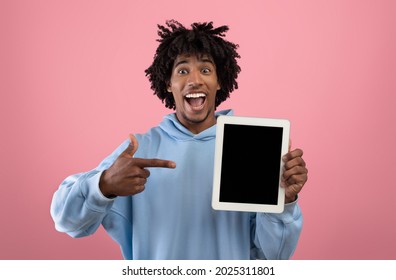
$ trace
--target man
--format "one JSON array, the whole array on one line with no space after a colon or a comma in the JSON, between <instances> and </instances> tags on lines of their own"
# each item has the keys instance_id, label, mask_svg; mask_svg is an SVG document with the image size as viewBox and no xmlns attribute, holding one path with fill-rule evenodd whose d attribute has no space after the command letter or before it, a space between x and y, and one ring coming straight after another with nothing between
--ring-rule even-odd
<instances>
[{"instance_id":1,"label":"man","mask_svg":"<svg viewBox=\"0 0 396 280\"><path fill-rule=\"evenodd\" d=\"M236 50L238 46L223 39L227 26L213 28L212 23L194 23L189 30L175 20L166 21L166 26L159 25L159 44L152 65L145 71L154 92L168 108L175 109L175 113L165 116L161 123L144 134L132 135L94 169L88 172L70 176L64 180L54 195L51 207L51 213L57 229L74 237L92 235L101 224L120 246L125 259L287 259L291 257L296 247L302 227L302 216L296 197L307 180L307 170L300 149L293 150L284 156L285 164L282 179L282 185L286 191L284 212L279 214L224 211L216 211L211 208L216 117L221 114L232 114L231 110L216 112L216 107L229 97L230 92L239 87L236 80L240 70L236 60L239 56Z\"/></svg>"}]
</instances>

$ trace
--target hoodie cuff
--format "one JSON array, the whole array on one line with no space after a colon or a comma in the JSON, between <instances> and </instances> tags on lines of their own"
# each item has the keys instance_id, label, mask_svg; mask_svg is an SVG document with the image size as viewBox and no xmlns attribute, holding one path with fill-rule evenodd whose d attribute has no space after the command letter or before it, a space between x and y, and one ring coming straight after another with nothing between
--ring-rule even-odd
<instances>
[{"instance_id":1,"label":"hoodie cuff","mask_svg":"<svg viewBox=\"0 0 396 280\"><path fill-rule=\"evenodd\" d=\"M290 203L286 204L285 203L284 210L282 213L259 213L261 214L271 221L277 223L281 222L285 224L292 223L301 217L301 212L300 208L297 203L298 201L298 197L296 200Z\"/></svg>"},{"instance_id":2,"label":"hoodie cuff","mask_svg":"<svg viewBox=\"0 0 396 280\"><path fill-rule=\"evenodd\" d=\"M110 208L114 202L115 198L108 198L105 196L103 194L100 190L99 185L99 181L103 171L101 171L86 179L85 183L86 189L84 193L86 194L86 200L88 208L89 208L94 211L100 212L104 212Z\"/></svg>"}]
</instances>

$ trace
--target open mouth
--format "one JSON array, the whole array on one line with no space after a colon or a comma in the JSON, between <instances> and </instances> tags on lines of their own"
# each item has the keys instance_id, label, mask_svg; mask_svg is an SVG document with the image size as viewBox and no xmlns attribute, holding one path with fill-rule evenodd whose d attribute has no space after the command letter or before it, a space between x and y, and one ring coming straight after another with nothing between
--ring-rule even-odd
<instances>
[{"instance_id":1,"label":"open mouth","mask_svg":"<svg viewBox=\"0 0 396 280\"><path fill-rule=\"evenodd\" d=\"M202 93L190 93L185 96L185 99L192 108L196 108L197 109L202 107L206 99L206 94Z\"/></svg>"}]
</instances>

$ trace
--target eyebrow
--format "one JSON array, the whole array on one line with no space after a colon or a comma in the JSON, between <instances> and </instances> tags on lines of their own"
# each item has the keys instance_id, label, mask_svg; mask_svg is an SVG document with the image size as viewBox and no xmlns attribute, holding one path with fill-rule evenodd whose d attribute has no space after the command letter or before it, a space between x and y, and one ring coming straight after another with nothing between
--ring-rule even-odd
<instances>
[{"instance_id":1,"label":"eyebrow","mask_svg":"<svg viewBox=\"0 0 396 280\"><path fill-rule=\"evenodd\" d=\"M208 57L206 56L199 56L198 59L199 62L208 63L212 63L210 64L215 65L214 61ZM185 58L184 58L179 61L175 60L174 68L175 68L180 65L183 64L187 64L188 62L188 60L189 56Z\"/></svg>"}]
</instances>

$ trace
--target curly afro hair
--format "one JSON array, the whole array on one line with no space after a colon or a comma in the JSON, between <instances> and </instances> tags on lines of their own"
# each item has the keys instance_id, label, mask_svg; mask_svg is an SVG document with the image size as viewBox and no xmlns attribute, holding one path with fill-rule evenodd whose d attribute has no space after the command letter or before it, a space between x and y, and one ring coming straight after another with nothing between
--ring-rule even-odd
<instances>
[{"instance_id":1,"label":"curly afro hair","mask_svg":"<svg viewBox=\"0 0 396 280\"><path fill-rule=\"evenodd\" d=\"M238 84L236 80L241 70L236 59L241 57L236 50L239 46L222 38L229 29L228 26L221 26L215 29L212 22L206 23L195 23L191 24L192 29L188 29L178 22L174 20L167 20L166 26L158 25L158 34L160 38L156 40L160 43L155 53L153 62L150 67L145 70L146 75L151 83L151 88L158 97L160 98L167 108L176 109L176 107L173 95L168 93L167 89L172 73L173 64L177 56L181 54L206 54L213 58L216 65L216 70L219 83L222 88L216 93L215 108L229 97L229 95L233 90L238 88Z\"/></svg>"}]
</instances>

